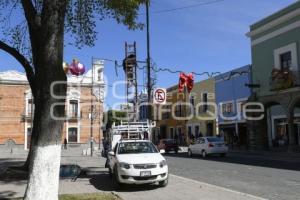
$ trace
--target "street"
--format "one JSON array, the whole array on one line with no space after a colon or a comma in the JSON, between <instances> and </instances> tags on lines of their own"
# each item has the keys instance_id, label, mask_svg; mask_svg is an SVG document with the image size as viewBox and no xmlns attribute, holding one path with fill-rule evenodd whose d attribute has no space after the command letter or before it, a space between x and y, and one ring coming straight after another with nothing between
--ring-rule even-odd
<instances>
[{"instance_id":1,"label":"street","mask_svg":"<svg viewBox=\"0 0 300 200\"><path fill-rule=\"evenodd\" d=\"M71 163L80 165L84 169L89 171L86 176L80 177L74 182L67 180L60 180L60 194L66 194L108 192L113 192L125 200L130 200L135 199L139 200L143 199L147 200L156 199L194 199L200 197L203 199L219 199L220 195L224 199L235 199L239 200L244 199L261 199L292 200L299 199L300 183L300 160L296 157L281 157L270 155L257 155L245 152L241 153L230 153L227 157L211 156L205 159L201 157L188 157L186 153L173 154L175 153L164 154L169 165L170 177L169 185L165 188L161 188L156 186L128 186L119 191L115 191L113 185L106 168L104 168L105 159L98 154L93 157L86 156L82 156L80 149L73 148L63 151L62 160L63 164ZM26 181L22 179L0 180L0 198L20 197L24 194L26 186ZM26 154L22 153L11 154L4 152L0 159L0 168L6 166L23 164Z\"/></svg>"},{"instance_id":2,"label":"street","mask_svg":"<svg viewBox=\"0 0 300 200\"><path fill-rule=\"evenodd\" d=\"M285 200L289 199L292 200L299 199L300 183L300 160L295 158L286 159L284 158L280 159L276 157L270 157L254 155L250 155L237 153L230 153L227 157L223 158L216 156L212 156L205 159L198 157L188 157L187 154L167 154L166 157L168 162L170 173L179 176L207 183L250 194L268 199Z\"/></svg>"}]
</instances>

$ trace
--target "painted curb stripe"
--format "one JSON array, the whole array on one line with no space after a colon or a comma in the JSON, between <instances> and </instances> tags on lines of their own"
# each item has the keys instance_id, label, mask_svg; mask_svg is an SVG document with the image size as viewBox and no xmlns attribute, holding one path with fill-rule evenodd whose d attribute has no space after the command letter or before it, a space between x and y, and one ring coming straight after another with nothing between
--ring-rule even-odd
<instances>
[{"instance_id":1,"label":"painted curb stripe","mask_svg":"<svg viewBox=\"0 0 300 200\"><path fill-rule=\"evenodd\" d=\"M169 174L169 176L170 176L180 179L191 182L198 184L204 185L208 187L211 187L221 190L234 193L240 195L252 198L259 200L268 200L266 199L261 197L255 196L250 194L237 191L222 187L206 183L202 182L187 178L179 176L173 174Z\"/></svg>"}]
</instances>

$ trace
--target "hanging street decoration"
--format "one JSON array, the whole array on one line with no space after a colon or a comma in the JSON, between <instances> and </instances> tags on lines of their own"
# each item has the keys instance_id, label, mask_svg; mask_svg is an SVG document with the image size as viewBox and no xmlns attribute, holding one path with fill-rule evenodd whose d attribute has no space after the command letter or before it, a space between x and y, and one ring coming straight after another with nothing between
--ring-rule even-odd
<instances>
[{"instance_id":1,"label":"hanging street decoration","mask_svg":"<svg viewBox=\"0 0 300 200\"><path fill-rule=\"evenodd\" d=\"M178 88L179 88L179 92L183 92L184 87L187 87L187 91L190 93L193 88L194 82L194 77L192 73L188 74L186 74L182 72L181 71L179 79L179 83Z\"/></svg>"},{"instance_id":2,"label":"hanging street decoration","mask_svg":"<svg viewBox=\"0 0 300 200\"><path fill-rule=\"evenodd\" d=\"M83 74L85 71L85 66L81 63L80 63L78 59L73 59L73 61L69 66L69 71L70 71L72 75L78 76Z\"/></svg>"}]
</instances>

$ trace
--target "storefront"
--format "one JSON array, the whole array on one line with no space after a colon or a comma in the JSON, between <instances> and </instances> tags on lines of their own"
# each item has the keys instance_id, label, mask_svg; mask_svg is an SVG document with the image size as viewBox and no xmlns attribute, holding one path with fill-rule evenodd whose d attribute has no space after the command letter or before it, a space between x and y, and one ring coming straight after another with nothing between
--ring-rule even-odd
<instances>
[{"instance_id":1,"label":"storefront","mask_svg":"<svg viewBox=\"0 0 300 200\"><path fill-rule=\"evenodd\" d=\"M273 118L272 123L272 143L273 147L287 146L288 144L289 137L288 136L288 127L287 118L275 117L271 117ZM300 145L300 117L296 117L294 121L294 131L296 143L298 145Z\"/></svg>"},{"instance_id":2,"label":"storefront","mask_svg":"<svg viewBox=\"0 0 300 200\"><path fill-rule=\"evenodd\" d=\"M246 148L247 146L247 128L246 123L242 122L237 122L239 123L233 123L219 124L219 134L224 137L225 140L229 147L232 148L238 147L239 148Z\"/></svg>"}]
</instances>

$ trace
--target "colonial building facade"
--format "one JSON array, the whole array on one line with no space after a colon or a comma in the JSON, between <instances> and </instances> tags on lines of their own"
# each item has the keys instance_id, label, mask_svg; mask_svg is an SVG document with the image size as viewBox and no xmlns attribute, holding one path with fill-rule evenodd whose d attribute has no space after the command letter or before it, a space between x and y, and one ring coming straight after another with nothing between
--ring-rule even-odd
<instances>
[{"instance_id":1,"label":"colonial building facade","mask_svg":"<svg viewBox=\"0 0 300 200\"><path fill-rule=\"evenodd\" d=\"M189 94L187 91L181 92L178 91L178 85L173 86L167 89L167 105L160 105L159 107L153 110L160 110L159 115L155 112L153 117L157 119L156 134L156 138L165 139L175 139L181 144L188 144L195 138L202 136L211 136L216 135L216 130L215 117L213 113L215 113L214 106L211 106L211 104L215 104L215 90L214 79L209 79L195 83L193 89Z\"/></svg>"},{"instance_id":2,"label":"colonial building facade","mask_svg":"<svg viewBox=\"0 0 300 200\"><path fill-rule=\"evenodd\" d=\"M187 101L187 97L186 93L182 93L178 92L178 86L176 85L167 89L167 105L160 105L154 108L153 117L156 121L156 128L154 134L154 142L156 142L160 139L176 139L181 144L186 143L188 137L186 129L186 120L179 120L174 118L173 115L174 113L178 118L186 116L186 110L181 103L182 103ZM176 106L172 113L172 108L176 103Z\"/></svg>"},{"instance_id":3,"label":"colonial building facade","mask_svg":"<svg viewBox=\"0 0 300 200\"><path fill-rule=\"evenodd\" d=\"M64 120L64 127L62 131L64 141L65 137L70 144L85 144L91 141L98 142L102 137L102 124L103 108L104 90L105 86L103 77L104 61L99 61L93 65L93 70L89 70L87 73L77 77L69 75L67 83L68 85L67 95L65 104L66 112L65 118L60 120ZM28 149L31 137L31 130L34 117L34 100L25 74L17 71L5 71L0 73L0 145L8 145ZM93 117L93 123L91 129L91 117ZM93 133L93 137L91 137L91 132Z\"/></svg>"},{"instance_id":4,"label":"colonial building facade","mask_svg":"<svg viewBox=\"0 0 300 200\"><path fill-rule=\"evenodd\" d=\"M191 109L188 109L188 113L193 115L193 118L189 119L186 124L187 128L187 132L189 139L197 138L201 136L212 136L216 135L216 119L215 112L217 108L214 107L215 101L215 80L212 78L205 80L195 83L193 88L191 92L188 96L189 102L192 106Z\"/></svg>"},{"instance_id":5,"label":"colonial building facade","mask_svg":"<svg viewBox=\"0 0 300 200\"><path fill-rule=\"evenodd\" d=\"M250 31L247 35L251 38L252 61L252 73L254 86L251 101L261 102L265 108L265 118L259 122L249 122L252 128L250 132L252 147L257 148L279 147L290 146L295 147L300 144L300 115L299 111L300 97L300 51L299 47L300 43L300 0L293 4L261 20L250 26Z\"/></svg>"},{"instance_id":6,"label":"colonial building facade","mask_svg":"<svg viewBox=\"0 0 300 200\"><path fill-rule=\"evenodd\" d=\"M217 123L218 121L218 128L220 135L224 136L227 142L231 146L242 146L246 147L248 143L247 128L246 120L244 119L242 111L242 106L248 99L251 95L251 90L246 85L251 83L251 66L247 65L224 73L215 77L215 81L216 101L219 109Z\"/></svg>"}]
</instances>

